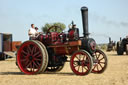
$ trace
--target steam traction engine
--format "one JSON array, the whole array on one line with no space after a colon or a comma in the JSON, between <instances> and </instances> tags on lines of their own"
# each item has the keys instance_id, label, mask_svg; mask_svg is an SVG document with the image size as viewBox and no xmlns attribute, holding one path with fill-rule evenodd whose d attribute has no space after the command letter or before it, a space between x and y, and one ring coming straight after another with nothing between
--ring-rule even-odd
<instances>
[{"instance_id":1,"label":"steam traction engine","mask_svg":"<svg viewBox=\"0 0 128 85\"><path fill-rule=\"evenodd\" d=\"M125 51L127 56L128 54L128 35L127 37L122 39L120 37L120 41L117 42L117 54L119 55L123 55Z\"/></svg>"},{"instance_id":2,"label":"steam traction engine","mask_svg":"<svg viewBox=\"0 0 128 85\"><path fill-rule=\"evenodd\" d=\"M96 43L94 39L90 38L89 39L88 26L88 8L86 7L82 7L81 9L83 25L83 37L79 37L79 32L77 28L73 28L68 31L68 33L60 33L55 30L57 29L61 29L60 27L54 26L53 26L49 28L47 33L45 34L40 34L37 38L33 40L29 40L23 43L20 47L17 53L17 64L19 68L23 73L28 74L36 74L41 73L46 71L53 72L61 71L64 66L65 62L68 62L67 55L71 56L70 59L70 66L73 72L78 75L86 75L90 73L91 72L96 73L100 73L104 72L107 66L107 56L101 50L97 49L96 48ZM51 30L54 30L54 32L51 32Z\"/></svg>"}]
</instances>

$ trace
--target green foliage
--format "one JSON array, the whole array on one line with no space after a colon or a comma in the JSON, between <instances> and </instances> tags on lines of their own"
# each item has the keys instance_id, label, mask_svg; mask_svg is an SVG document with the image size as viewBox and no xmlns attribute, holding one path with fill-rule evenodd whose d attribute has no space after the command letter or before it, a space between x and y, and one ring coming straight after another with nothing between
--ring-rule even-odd
<instances>
[{"instance_id":1,"label":"green foliage","mask_svg":"<svg viewBox=\"0 0 128 85\"><path fill-rule=\"evenodd\" d=\"M107 48L107 44L106 46L105 44L101 46L102 51L103 50L106 50Z\"/></svg>"},{"instance_id":2,"label":"green foliage","mask_svg":"<svg viewBox=\"0 0 128 85\"><path fill-rule=\"evenodd\" d=\"M108 49L107 48L107 44L99 44L98 43L97 48L104 50Z\"/></svg>"},{"instance_id":3,"label":"green foliage","mask_svg":"<svg viewBox=\"0 0 128 85\"><path fill-rule=\"evenodd\" d=\"M56 23L47 23L42 27L42 31L45 33L46 33L48 29L52 26L57 26L58 27L56 31L58 32L62 32L66 27L66 25L62 23L58 22L54 22ZM54 27L50 32L51 32L55 31ZM60 28L61 28L61 29L60 30Z\"/></svg>"}]
</instances>

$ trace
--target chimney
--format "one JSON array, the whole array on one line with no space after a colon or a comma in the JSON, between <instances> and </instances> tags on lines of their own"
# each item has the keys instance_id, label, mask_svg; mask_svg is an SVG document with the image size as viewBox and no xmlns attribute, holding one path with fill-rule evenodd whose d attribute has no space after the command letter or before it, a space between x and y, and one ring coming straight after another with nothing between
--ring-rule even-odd
<instances>
[{"instance_id":1,"label":"chimney","mask_svg":"<svg viewBox=\"0 0 128 85\"><path fill-rule=\"evenodd\" d=\"M88 29L88 8L86 7L81 7L82 18L83 28L83 34L85 38L88 38L89 34Z\"/></svg>"},{"instance_id":2,"label":"chimney","mask_svg":"<svg viewBox=\"0 0 128 85\"><path fill-rule=\"evenodd\" d=\"M109 37L109 43L111 43L111 37Z\"/></svg>"}]
</instances>

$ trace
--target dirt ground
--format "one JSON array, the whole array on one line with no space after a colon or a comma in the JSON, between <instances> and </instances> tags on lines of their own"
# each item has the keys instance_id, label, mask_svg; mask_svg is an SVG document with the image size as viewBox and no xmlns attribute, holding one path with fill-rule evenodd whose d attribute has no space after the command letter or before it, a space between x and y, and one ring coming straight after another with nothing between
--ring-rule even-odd
<instances>
[{"instance_id":1,"label":"dirt ground","mask_svg":"<svg viewBox=\"0 0 128 85\"><path fill-rule=\"evenodd\" d=\"M26 75L20 72L16 65L15 64L15 58L4 60L6 61L0 61L0 85L128 85L128 57L127 55L119 56L116 55L116 52L108 52L106 53L108 56L108 67L107 69L104 73L100 74L96 74L90 73L89 75L85 76L77 76L71 71L69 63L66 63L65 67L64 68L61 72L57 73L50 73L34 75Z\"/></svg>"}]
</instances>

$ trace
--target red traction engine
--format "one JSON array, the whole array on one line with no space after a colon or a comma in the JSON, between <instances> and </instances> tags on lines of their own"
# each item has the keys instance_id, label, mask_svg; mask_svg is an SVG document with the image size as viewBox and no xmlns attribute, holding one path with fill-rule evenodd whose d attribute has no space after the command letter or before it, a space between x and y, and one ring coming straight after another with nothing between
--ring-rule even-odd
<instances>
[{"instance_id":1,"label":"red traction engine","mask_svg":"<svg viewBox=\"0 0 128 85\"><path fill-rule=\"evenodd\" d=\"M60 33L55 30L60 29L62 28L55 26L53 26L49 28L47 33L45 34L41 34L35 39L26 41L22 44L18 50L17 55L17 61L16 61L19 68L23 73L28 74L35 74L47 72L57 72L63 69L65 62L70 62L70 66L72 71L77 75L86 75L90 73L90 72L95 73L100 73L104 72L107 66L107 57L104 53L104 52L98 49L96 49L96 43L94 39L90 38L89 39L88 26L88 9L87 7L83 7L81 8L83 27L83 37L79 37L79 33L78 28L73 28L68 31L68 33ZM54 29L54 32L51 32L51 30L53 31Z\"/></svg>"}]
</instances>

